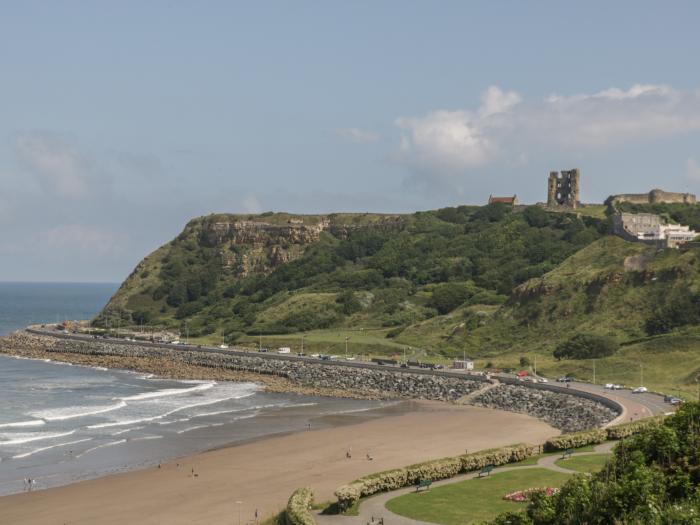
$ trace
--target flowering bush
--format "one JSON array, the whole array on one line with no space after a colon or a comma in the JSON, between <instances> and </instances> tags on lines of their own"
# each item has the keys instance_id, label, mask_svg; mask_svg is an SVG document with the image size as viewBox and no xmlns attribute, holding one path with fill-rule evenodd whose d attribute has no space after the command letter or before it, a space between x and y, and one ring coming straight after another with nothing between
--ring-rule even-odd
<instances>
[{"instance_id":1,"label":"flowering bush","mask_svg":"<svg viewBox=\"0 0 700 525\"><path fill-rule=\"evenodd\" d=\"M392 490L417 483L421 479L427 479L436 480L449 478L461 473L478 470L488 465L501 465L520 461L529 457L534 454L534 446L526 444L519 444L448 458L443 458L388 471L381 472L366 476L338 488L335 493L338 500L339 508L344 509L350 508L360 497L365 497L381 492Z\"/></svg>"},{"instance_id":2,"label":"flowering bush","mask_svg":"<svg viewBox=\"0 0 700 525\"><path fill-rule=\"evenodd\" d=\"M559 488L546 487L542 488L532 488L518 491L507 494L502 498L507 501L520 502L526 502L531 500L534 494L542 494L546 496L551 496L559 492Z\"/></svg>"},{"instance_id":3,"label":"flowering bush","mask_svg":"<svg viewBox=\"0 0 700 525\"><path fill-rule=\"evenodd\" d=\"M309 487L304 487L296 490L289 499L285 512L285 521L287 525L315 525L315 521L309 510L313 502L313 493Z\"/></svg>"}]
</instances>

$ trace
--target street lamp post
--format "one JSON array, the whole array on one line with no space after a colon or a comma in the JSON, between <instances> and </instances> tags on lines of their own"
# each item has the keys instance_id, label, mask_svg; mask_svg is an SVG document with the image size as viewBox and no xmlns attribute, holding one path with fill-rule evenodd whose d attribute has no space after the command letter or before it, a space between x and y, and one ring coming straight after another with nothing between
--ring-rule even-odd
<instances>
[{"instance_id":1,"label":"street lamp post","mask_svg":"<svg viewBox=\"0 0 700 525\"><path fill-rule=\"evenodd\" d=\"M345 339L345 358L347 361L348 353L348 341L350 337L348 336L346 336Z\"/></svg>"}]
</instances>

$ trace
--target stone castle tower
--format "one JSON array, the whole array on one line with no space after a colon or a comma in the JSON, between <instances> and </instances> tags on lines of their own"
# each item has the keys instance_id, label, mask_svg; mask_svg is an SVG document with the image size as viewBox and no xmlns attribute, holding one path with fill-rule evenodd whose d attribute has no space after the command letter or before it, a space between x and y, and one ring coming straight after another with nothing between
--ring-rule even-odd
<instances>
[{"instance_id":1,"label":"stone castle tower","mask_svg":"<svg viewBox=\"0 0 700 525\"><path fill-rule=\"evenodd\" d=\"M550 172L548 182L548 192L547 207L553 207L562 206L572 208L577 208L580 202L580 173L578 169L572 169L572 170L557 172L556 171Z\"/></svg>"}]
</instances>

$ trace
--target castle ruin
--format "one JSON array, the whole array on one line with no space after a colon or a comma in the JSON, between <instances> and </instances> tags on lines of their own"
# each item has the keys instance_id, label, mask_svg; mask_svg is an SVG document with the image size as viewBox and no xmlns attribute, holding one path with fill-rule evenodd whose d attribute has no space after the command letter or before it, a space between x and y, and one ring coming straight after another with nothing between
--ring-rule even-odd
<instances>
[{"instance_id":1,"label":"castle ruin","mask_svg":"<svg viewBox=\"0 0 700 525\"><path fill-rule=\"evenodd\" d=\"M550 172L548 182L548 192L547 207L559 207L578 208L580 201L580 173L578 169L567 170L563 170L559 172L554 171Z\"/></svg>"},{"instance_id":2,"label":"castle ruin","mask_svg":"<svg viewBox=\"0 0 700 525\"><path fill-rule=\"evenodd\" d=\"M670 204L674 203L685 204L696 204L697 200L695 195L690 193L681 193L667 192L660 189L654 189L649 192L641 194L620 194L610 196L606 201L607 204L629 203L634 204Z\"/></svg>"}]
</instances>

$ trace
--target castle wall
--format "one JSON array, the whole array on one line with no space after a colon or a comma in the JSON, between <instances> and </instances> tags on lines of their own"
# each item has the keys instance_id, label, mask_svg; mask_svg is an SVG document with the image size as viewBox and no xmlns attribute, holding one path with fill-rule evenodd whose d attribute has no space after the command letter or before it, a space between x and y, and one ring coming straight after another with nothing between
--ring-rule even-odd
<instances>
[{"instance_id":1,"label":"castle wall","mask_svg":"<svg viewBox=\"0 0 700 525\"><path fill-rule=\"evenodd\" d=\"M639 194L622 194L614 195L609 198L613 203L651 204L671 204L675 203L682 204L696 204L697 200L695 195L690 193L684 193L668 192L658 189L653 189L649 193Z\"/></svg>"}]
</instances>

